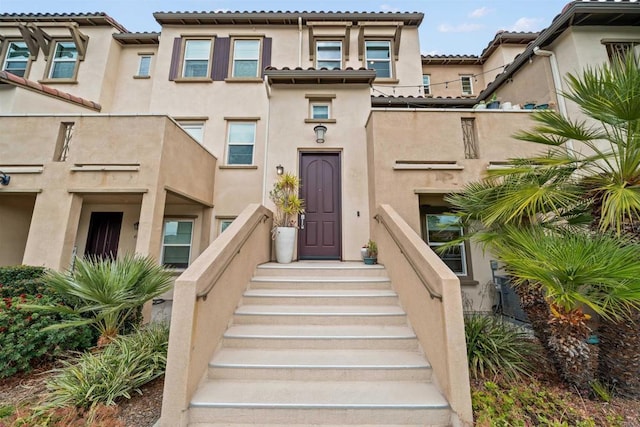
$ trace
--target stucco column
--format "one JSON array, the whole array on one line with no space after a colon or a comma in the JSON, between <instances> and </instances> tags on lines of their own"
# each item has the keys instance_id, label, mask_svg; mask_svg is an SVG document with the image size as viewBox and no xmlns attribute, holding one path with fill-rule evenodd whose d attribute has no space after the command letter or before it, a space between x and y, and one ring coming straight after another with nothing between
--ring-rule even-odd
<instances>
[{"instance_id":1,"label":"stucco column","mask_svg":"<svg viewBox=\"0 0 640 427\"><path fill-rule=\"evenodd\" d=\"M69 193L65 188L48 188L38 195L36 199L24 254L23 264L42 266L58 270L63 270L70 267L73 249L75 245L80 215L83 201L82 196Z\"/></svg>"},{"instance_id":2,"label":"stucco column","mask_svg":"<svg viewBox=\"0 0 640 427\"><path fill-rule=\"evenodd\" d=\"M166 190L160 186L155 190L144 194L142 201L139 221L138 234L136 242L136 254L149 255L158 260L160 259L162 232L166 198ZM143 308L143 313L144 322L150 321L152 304L150 300Z\"/></svg>"}]
</instances>

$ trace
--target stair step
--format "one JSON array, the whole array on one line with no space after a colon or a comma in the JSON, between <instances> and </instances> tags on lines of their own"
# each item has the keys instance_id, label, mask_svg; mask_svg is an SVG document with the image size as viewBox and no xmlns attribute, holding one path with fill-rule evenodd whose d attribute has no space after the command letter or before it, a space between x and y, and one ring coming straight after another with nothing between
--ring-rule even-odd
<instances>
[{"instance_id":1,"label":"stair step","mask_svg":"<svg viewBox=\"0 0 640 427\"><path fill-rule=\"evenodd\" d=\"M244 293L243 300L243 304L342 304L347 305L370 304L398 304L398 298L396 293L391 290L351 290L337 289L333 290L329 289L249 289Z\"/></svg>"},{"instance_id":2,"label":"stair step","mask_svg":"<svg viewBox=\"0 0 640 427\"><path fill-rule=\"evenodd\" d=\"M289 264L267 263L258 266L256 270L256 276L279 276L292 277L296 276L315 277L325 277L366 276L372 277L386 276L386 271L382 265L366 265L361 262L317 261L302 261Z\"/></svg>"},{"instance_id":3,"label":"stair step","mask_svg":"<svg viewBox=\"0 0 640 427\"><path fill-rule=\"evenodd\" d=\"M422 354L415 351L387 350L342 350L284 349L250 349L222 348L209 363L209 378L240 379L332 380L412 380L428 382L431 378L431 368Z\"/></svg>"},{"instance_id":4,"label":"stair step","mask_svg":"<svg viewBox=\"0 0 640 427\"><path fill-rule=\"evenodd\" d=\"M406 313L397 305L360 305L354 306L340 305L336 306L326 305L282 305L271 304L267 305L243 305L237 308L234 317L234 324L295 324L320 325L337 324L406 325Z\"/></svg>"},{"instance_id":5,"label":"stair step","mask_svg":"<svg viewBox=\"0 0 640 427\"><path fill-rule=\"evenodd\" d=\"M249 288L254 290L261 289L316 289L339 290L390 290L391 286L390 279L386 276L351 276L329 277L324 278L321 276L294 276L292 277L286 276L259 275L252 278L250 282Z\"/></svg>"},{"instance_id":6,"label":"stair step","mask_svg":"<svg viewBox=\"0 0 640 427\"><path fill-rule=\"evenodd\" d=\"M227 347L242 348L313 348L336 349L357 349L368 348L417 350L418 346L415 334L409 326L387 325L252 325L231 325L225 333L223 346Z\"/></svg>"},{"instance_id":7,"label":"stair step","mask_svg":"<svg viewBox=\"0 0 640 427\"><path fill-rule=\"evenodd\" d=\"M450 420L450 406L433 384L428 383L388 381L373 382L365 381L275 381L205 380L191 399L190 418L191 423L206 422L214 419L218 422L253 423L295 423L311 425L320 423L371 424L423 423L426 419L432 424L447 424Z\"/></svg>"}]
</instances>

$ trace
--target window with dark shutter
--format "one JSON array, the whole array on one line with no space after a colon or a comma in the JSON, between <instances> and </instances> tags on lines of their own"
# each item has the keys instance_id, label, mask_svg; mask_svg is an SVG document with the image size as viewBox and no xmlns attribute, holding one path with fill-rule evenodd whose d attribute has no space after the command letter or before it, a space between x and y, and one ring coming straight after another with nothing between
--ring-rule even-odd
<instances>
[{"instance_id":1,"label":"window with dark shutter","mask_svg":"<svg viewBox=\"0 0 640 427\"><path fill-rule=\"evenodd\" d=\"M216 81L223 81L228 76L228 69L230 49L230 38L215 38L212 73L211 78Z\"/></svg>"},{"instance_id":2,"label":"window with dark shutter","mask_svg":"<svg viewBox=\"0 0 640 427\"><path fill-rule=\"evenodd\" d=\"M264 38L263 41L262 62L262 66L261 77L264 77L264 68L271 66L272 43L272 38Z\"/></svg>"},{"instance_id":3,"label":"window with dark shutter","mask_svg":"<svg viewBox=\"0 0 640 427\"><path fill-rule=\"evenodd\" d=\"M181 60L181 56L182 38L179 37L174 39L173 49L170 67L169 76L169 81L174 81L177 77L179 66Z\"/></svg>"}]
</instances>

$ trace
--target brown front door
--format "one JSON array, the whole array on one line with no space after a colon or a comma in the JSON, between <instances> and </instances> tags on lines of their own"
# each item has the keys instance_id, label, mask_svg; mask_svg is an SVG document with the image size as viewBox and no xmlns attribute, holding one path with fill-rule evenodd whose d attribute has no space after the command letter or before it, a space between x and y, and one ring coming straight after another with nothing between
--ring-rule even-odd
<instances>
[{"instance_id":1,"label":"brown front door","mask_svg":"<svg viewBox=\"0 0 640 427\"><path fill-rule=\"evenodd\" d=\"M303 260L323 259L330 260L341 260L341 254L341 184L340 155L336 153L302 153L300 158L301 196L305 202L305 220L300 222L299 239L299 258Z\"/></svg>"},{"instance_id":2,"label":"brown front door","mask_svg":"<svg viewBox=\"0 0 640 427\"><path fill-rule=\"evenodd\" d=\"M104 258L108 257L113 258L117 257L117 252L119 240L119 236L122 222L123 212L92 212L90 222L89 229L85 251L85 256Z\"/></svg>"}]
</instances>

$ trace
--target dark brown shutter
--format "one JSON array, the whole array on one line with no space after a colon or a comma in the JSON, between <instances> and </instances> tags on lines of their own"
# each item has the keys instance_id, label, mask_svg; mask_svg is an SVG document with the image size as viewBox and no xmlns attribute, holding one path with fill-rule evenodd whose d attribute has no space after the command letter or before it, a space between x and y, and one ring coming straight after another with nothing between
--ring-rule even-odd
<instances>
[{"instance_id":1,"label":"dark brown shutter","mask_svg":"<svg viewBox=\"0 0 640 427\"><path fill-rule=\"evenodd\" d=\"M262 63L262 71L261 76L264 77L264 69L267 67L271 66L272 40L272 38L265 37L263 40Z\"/></svg>"},{"instance_id":2,"label":"dark brown shutter","mask_svg":"<svg viewBox=\"0 0 640 427\"><path fill-rule=\"evenodd\" d=\"M174 39L173 49L170 67L169 76L169 80L171 81L175 80L178 76L177 75L181 58L182 39L179 37Z\"/></svg>"},{"instance_id":3,"label":"dark brown shutter","mask_svg":"<svg viewBox=\"0 0 640 427\"><path fill-rule=\"evenodd\" d=\"M211 76L213 80L221 81L228 77L230 46L230 38L216 38L214 45L213 65L212 67Z\"/></svg>"}]
</instances>

